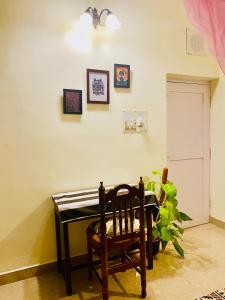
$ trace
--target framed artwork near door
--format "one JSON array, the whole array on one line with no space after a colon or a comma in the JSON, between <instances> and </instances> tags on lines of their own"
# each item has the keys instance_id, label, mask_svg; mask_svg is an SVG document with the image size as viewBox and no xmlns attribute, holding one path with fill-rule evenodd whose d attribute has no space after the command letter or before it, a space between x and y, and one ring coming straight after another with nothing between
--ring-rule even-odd
<instances>
[{"instance_id":1,"label":"framed artwork near door","mask_svg":"<svg viewBox=\"0 0 225 300\"><path fill-rule=\"evenodd\" d=\"M87 103L104 104L109 104L110 101L109 96L109 71L92 69L87 69Z\"/></svg>"}]
</instances>

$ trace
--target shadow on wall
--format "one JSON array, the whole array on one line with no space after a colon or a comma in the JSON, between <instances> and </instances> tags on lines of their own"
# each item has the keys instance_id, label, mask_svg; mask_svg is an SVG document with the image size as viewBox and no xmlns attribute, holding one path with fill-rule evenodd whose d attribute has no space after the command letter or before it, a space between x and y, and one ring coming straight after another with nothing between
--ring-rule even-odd
<instances>
[{"instance_id":1,"label":"shadow on wall","mask_svg":"<svg viewBox=\"0 0 225 300\"><path fill-rule=\"evenodd\" d=\"M102 112L100 111L105 112L109 112L110 110L109 105L111 104L87 104L87 110L90 111L95 111Z\"/></svg>"}]
</instances>

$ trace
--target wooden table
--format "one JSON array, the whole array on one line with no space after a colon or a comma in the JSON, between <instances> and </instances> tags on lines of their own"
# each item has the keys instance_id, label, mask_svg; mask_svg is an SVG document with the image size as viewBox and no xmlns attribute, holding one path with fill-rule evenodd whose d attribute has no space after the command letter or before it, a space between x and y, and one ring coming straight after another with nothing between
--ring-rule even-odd
<instances>
[{"instance_id":1,"label":"wooden table","mask_svg":"<svg viewBox=\"0 0 225 300\"><path fill-rule=\"evenodd\" d=\"M68 225L73 222L94 218L100 216L100 212L98 194L98 188L93 189L62 193L51 196L54 203L55 211L56 242L58 270L63 273L65 281L67 296L72 294L71 270L72 272L70 253ZM147 219L147 248L148 268L153 269L153 258L152 235L152 221L151 214L157 213L156 198L155 194L145 190L145 204ZM110 216L110 204L107 208L107 212ZM62 247L64 247L64 259L62 259ZM62 245L61 233L63 233L63 239L64 243ZM135 199L134 201L134 207L138 208L138 200L135 207ZM105 188L107 189L105 190L113 188L113 186Z\"/></svg>"}]
</instances>

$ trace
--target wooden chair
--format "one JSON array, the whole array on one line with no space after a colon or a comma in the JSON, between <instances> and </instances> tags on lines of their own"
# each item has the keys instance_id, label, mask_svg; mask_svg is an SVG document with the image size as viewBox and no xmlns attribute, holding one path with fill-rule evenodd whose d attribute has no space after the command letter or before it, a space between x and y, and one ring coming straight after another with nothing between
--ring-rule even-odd
<instances>
[{"instance_id":1,"label":"wooden chair","mask_svg":"<svg viewBox=\"0 0 225 300\"><path fill-rule=\"evenodd\" d=\"M99 192L99 200L101 215L100 223L91 223L87 229L88 261L88 274L89 280L92 280L92 272L94 270L102 286L102 294L103 300L108 300L108 275L118 272L123 272L134 267L141 274L141 294L142 298L146 298L146 252L145 241L144 218L144 184L141 177L140 179L139 188L137 187L124 184L119 185L105 193L105 189L102 182L100 183ZM121 260L112 266L108 264L109 256L109 250L119 250ZM130 258L128 249L134 244L138 242L139 240L139 257ZM101 264L101 277L98 273L93 264L93 249L100 258ZM133 202L134 199L138 199L140 210L140 219L135 221ZM106 207L108 204L111 208L112 212L112 218L108 219L106 216Z\"/></svg>"}]
</instances>

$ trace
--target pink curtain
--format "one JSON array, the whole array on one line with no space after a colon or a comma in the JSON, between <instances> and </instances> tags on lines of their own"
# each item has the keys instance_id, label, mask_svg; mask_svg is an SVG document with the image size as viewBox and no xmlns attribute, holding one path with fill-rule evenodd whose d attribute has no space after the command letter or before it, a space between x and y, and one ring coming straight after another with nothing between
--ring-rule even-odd
<instances>
[{"instance_id":1,"label":"pink curtain","mask_svg":"<svg viewBox=\"0 0 225 300\"><path fill-rule=\"evenodd\" d=\"M203 36L208 43L211 50L216 57L220 66L225 74L225 0L184 0L184 4L188 15L191 21L198 31L202 33Z\"/></svg>"}]
</instances>

